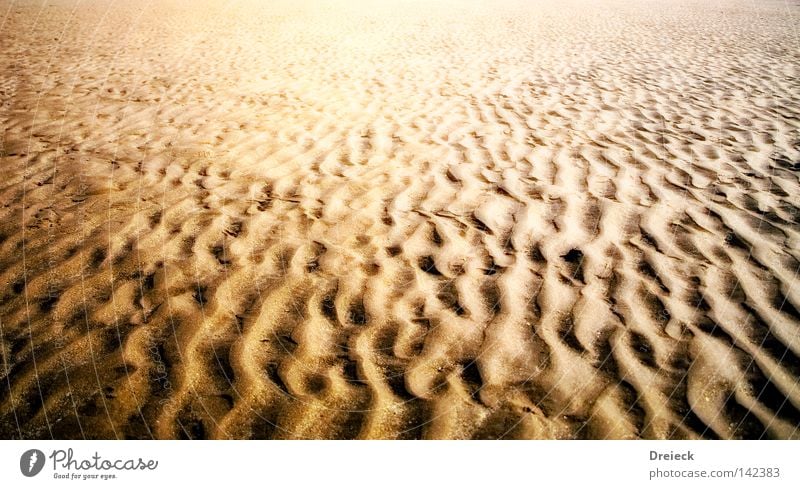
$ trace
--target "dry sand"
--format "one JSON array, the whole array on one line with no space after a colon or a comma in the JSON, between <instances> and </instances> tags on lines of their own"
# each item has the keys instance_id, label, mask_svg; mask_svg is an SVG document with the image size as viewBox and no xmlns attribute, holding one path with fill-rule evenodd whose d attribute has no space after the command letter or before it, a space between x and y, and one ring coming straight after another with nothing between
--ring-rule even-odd
<instances>
[{"instance_id":1,"label":"dry sand","mask_svg":"<svg viewBox=\"0 0 800 489\"><path fill-rule=\"evenodd\" d=\"M0 1L0 354L0 435L5 438L800 438L800 180L800 6L794 1L573 0L569 1L97 1Z\"/></svg>"}]
</instances>

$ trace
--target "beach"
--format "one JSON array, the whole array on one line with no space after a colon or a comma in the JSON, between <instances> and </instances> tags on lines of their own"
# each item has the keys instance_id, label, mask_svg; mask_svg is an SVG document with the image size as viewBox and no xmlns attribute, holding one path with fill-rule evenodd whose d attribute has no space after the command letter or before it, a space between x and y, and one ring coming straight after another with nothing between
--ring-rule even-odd
<instances>
[{"instance_id":1,"label":"beach","mask_svg":"<svg viewBox=\"0 0 800 489\"><path fill-rule=\"evenodd\" d=\"M25 439L717 439L800 439L800 3L784 1L518 0L314 0L0 1L0 438Z\"/></svg>"}]
</instances>

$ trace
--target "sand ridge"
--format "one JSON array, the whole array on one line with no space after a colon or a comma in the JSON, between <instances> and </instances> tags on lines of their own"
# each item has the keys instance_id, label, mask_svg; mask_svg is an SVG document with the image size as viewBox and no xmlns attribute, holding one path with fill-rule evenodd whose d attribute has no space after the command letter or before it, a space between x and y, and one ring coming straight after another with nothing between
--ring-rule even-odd
<instances>
[{"instance_id":1,"label":"sand ridge","mask_svg":"<svg viewBox=\"0 0 800 489\"><path fill-rule=\"evenodd\" d=\"M800 437L799 233L800 99L797 6L787 2L611 1L304 1L24 2L3 0L0 4L0 161L4 177L0 187L0 436L12 438L794 438Z\"/></svg>"}]
</instances>

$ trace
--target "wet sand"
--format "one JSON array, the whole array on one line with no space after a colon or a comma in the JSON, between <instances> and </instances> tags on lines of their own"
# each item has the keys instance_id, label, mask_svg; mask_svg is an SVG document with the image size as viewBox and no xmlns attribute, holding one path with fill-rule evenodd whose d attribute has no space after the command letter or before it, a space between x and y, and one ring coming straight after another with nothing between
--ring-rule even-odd
<instances>
[{"instance_id":1,"label":"wet sand","mask_svg":"<svg viewBox=\"0 0 800 489\"><path fill-rule=\"evenodd\" d=\"M800 226L800 5L783 1L313 1L0 1L0 386L0 438L800 438Z\"/></svg>"}]
</instances>

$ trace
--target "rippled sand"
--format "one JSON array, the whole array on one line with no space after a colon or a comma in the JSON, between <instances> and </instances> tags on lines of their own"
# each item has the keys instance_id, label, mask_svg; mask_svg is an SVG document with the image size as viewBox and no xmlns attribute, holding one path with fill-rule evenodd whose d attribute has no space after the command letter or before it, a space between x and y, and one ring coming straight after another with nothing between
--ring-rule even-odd
<instances>
[{"instance_id":1,"label":"rippled sand","mask_svg":"<svg viewBox=\"0 0 800 489\"><path fill-rule=\"evenodd\" d=\"M0 0L0 354L0 437L11 438L800 438L800 179L800 7L796 2L766 1L313 1L18 1Z\"/></svg>"}]
</instances>

